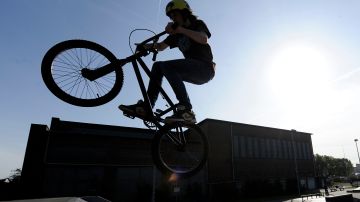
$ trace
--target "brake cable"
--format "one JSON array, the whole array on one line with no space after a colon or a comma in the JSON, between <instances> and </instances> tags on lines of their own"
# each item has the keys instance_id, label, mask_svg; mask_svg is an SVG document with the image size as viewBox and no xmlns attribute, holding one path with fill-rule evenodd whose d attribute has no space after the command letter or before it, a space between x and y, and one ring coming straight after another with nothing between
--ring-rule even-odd
<instances>
[{"instance_id":1,"label":"brake cable","mask_svg":"<svg viewBox=\"0 0 360 202\"><path fill-rule=\"evenodd\" d=\"M156 33L155 32L149 29L135 29L131 31L129 35L129 45L130 49L134 55L135 53L132 48L131 45L131 35L136 31L147 31L153 33L155 37Z\"/></svg>"}]
</instances>

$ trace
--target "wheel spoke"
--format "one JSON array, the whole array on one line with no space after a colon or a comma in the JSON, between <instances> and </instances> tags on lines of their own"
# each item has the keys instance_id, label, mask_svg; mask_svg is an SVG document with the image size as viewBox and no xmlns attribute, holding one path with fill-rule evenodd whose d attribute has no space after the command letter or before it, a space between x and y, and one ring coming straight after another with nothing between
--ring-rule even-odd
<instances>
[{"instance_id":1,"label":"wheel spoke","mask_svg":"<svg viewBox=\"0 0 360 202\"><path fill-rule=\"evenodd\" d=\"M77 85L78 80L82 80L82 78L80 77L76 78L78 79L73 80L66 84L61 86L61 88L65 88L66 86L70 86L66 89L63 90L66 92L70 91L68 90L74 87L76 85ZM71 85L72 84L74 85Z\"/></svg>"},{"instance_id":2,"label":"wheel spoke","mask_svg":"<svg viewBox=\"0 0 360 202\"><path fill-rule=\"evenodd\" d=\"M75 75L68 77L65 79L58 82L56 83L59 84L64 83L64 82L74 78L77 77L78 77L78 75ZM61 85L61 88L65 86L67 85L63 85L62 87ZM66 76L61 76L63 77L58 77L60 78L61 78ZM58 78L56 79L60 80ZM55 81L55 78L54 79Z\"/></svg>"},{"instance_id":3,"label":"wheel spoke","mask_svg":"<svg viewBox=\"0 0 360 202\"><path fill-rule=\"evenodd\" d=\"M57 57L55 58L59 60L63 63L66 64L67 64L71 67L73 67L72 69L76 70L80 69L75 65L74 65L72 61L65 56L67 55L61 55ZM56 61L55 59L54 62Z\"/></svg>"},{"instance_id":4,"label":"wheel spoke","mask_svg":"<svg viewBox=\"0 0 360 202\"><path fill-rule=\"evenodd\" d=\"M96 69L101 67L104 66L105 62L104 62L106 58L104 56L101 61L97 63L96 68Z\"/></svg>"},{"instance_id":5,"label":"wheel spoke","mask_svg":"<svg viewBox=\"0 0 360 202\"><path fill-rule=\"evenodd\" d=\"M81 70L81 65L79 64L77 62L75 58L74 60L74 58L69 52L71 51L65 51L65 54L63 56L69 63L73 65L73 67L74 67L79 70ZM72 62L74 62L77 63L76 65ZM69 57L72 59L67 58Z\"/></svg>"},{"instance_id":6,"label":"wheel spoke","mask_svg":"<svg viewBox=\"0 0 360 202\"><path fill-rule=\"evenodd\" d=\"M107 78L109 77L106 76L102 77L103 80L111 84L115 83L115 79Z\"/></svg>"},{"instance_id":7,"label":"wheel spoke","mask_svg":"<svg viewBox=\"0 0 360 202\"><path fill-rule=\"evenodd\" d=\"M82 67L83 69L81 56L81 52L80 50L80 54L78 54L78 48L72 49L72 51L76 53L74 54L75 58L74 59L81 69Z\"/></svg>"},{"instance_id":8,"label":"wheel spoke","mask_svg":"<svg viewBox=\"0 0 360 202\"><path fill-rule=\"evenodd\" d=\"M84 80L85 79L81 79L80 75L78 80L80 81L77 85L77 86L75 93L75 97L78 93L78 92L80 85Z\"/></svg>"},{"instance_id":9,"label":"wheel spoke","mask_svg":"<svg viewBox=\"0 0 360 202\"><path fill-rule=\"evenodd\" d=\"M102 93L101 92L105 94L107 93L102 89L100 88L98 83L96 82L93 83L96 85L94 85L96 88L98 93Z\"/></svg>"},{"instance_id":10,"label":"wheel spoke","mask_svg":"<svg viewBox=\"0 0 360 202\"><path fill-rule=\"evenodd\" d=\"M78 69L72 68L74 65L64 61L62 59L58 58L55 58L59 60L54 60L54 64L56 61L56 63L57 65L53 64L55 65L52 66L55 66L67 69L72 70L78 71ZM61 64L62 65L61 66L59 65ZM60 64L57 64L58 63L60 63Z\"/></svg>"}]
</instances>

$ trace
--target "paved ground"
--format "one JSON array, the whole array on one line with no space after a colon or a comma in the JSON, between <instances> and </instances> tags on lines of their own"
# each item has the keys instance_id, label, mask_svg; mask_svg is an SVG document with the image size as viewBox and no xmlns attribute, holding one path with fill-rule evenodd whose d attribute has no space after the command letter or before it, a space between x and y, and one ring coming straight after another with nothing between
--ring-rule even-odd
<instances>
[{"instance_id":1,"label":"paved ground","mask_svg":"<svg viewBox=\"0 0 360 202\"><path fill-rule=\"evenodd\" d=\"M53 198L35 199L23 200L19 200L3 201L0 202L90 202L88 201L95 202L111 202L101 197L95 196L88 196L86 197L69 197Z\"/></svg>"},{"instance_id":2,"label":"paved ground","mask_svg":"<svg viewBox=\"0 0 360 202\"><path fill-rule=\"evenodd\" d=\"M313 196L315 197L303 198L296 198L287 200L283 200L267 201L270 202L326 202L325 197L317 197ZM340 191L330 192L330 196L334 196L346 194L350 194L345 191L349 190L353 190L351 189L345 189L344 191ZM353 198L360 199L360 193L353 193L352 192ZM323 193L326 191L322 190L320 191Z\"/></svg>"}]
</instances>

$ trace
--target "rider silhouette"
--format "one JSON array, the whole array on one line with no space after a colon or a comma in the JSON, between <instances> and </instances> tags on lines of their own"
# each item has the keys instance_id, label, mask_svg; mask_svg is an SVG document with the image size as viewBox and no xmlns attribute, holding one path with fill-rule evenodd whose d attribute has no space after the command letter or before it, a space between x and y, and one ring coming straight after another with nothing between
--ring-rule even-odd
<instances>
[{"instance_id":1,"label":"rider silhouette","mask_svg":"<svg viewBox=\"0 0 360 202\"><path fill-rule=\"evenodd\" d=\"M163 77L165 76L172 88L179 102L175 114L164 119L166 123L177 122L183 122L196 123L196 120L189 97L183 81L199 85L206 83L214 77L215 73L215 63L213 63L213 58L211 49L208 43L208 39L211 35L205 23L194 16L191 9L186 1L182 0L173 0L166 5L166 15L173 21L168 23L165 29L169 35L163 42L152 44L146 44L144 48L149 49L154 48L158 51L162 51L168 47L173 48L177 47L184 54L184 59L180 59L165 61L159 61L154 63L152 67L150 80L147 91L148 97L153 108L160 92L160 90L157 84L162 82ZM141 99L137 104L131 105L120 105L119 108L127 114L143 118L146 118L149 113L143 101ZM174 24L178 25L175 28Z\"/></svg>"}]
</instances>

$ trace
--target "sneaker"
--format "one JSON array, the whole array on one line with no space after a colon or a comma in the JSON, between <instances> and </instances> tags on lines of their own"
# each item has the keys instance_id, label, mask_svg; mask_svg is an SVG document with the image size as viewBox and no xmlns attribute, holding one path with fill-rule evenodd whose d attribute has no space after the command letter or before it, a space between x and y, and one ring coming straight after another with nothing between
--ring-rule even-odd
<instances>
[{"instance_id":1,"label":"sneaker","mask_svg":"<svg viewBox=\"0 0 360 202\"><path fill-rule=\"evenodd\" d=\"M136 103L138 104L128 105L120 105L118 108L123 111L124 115L132 117L146 118L149 114L146 109L145 103L141 100L140 100Z\"/></svg>"},{"instance_id":2,"label":"sneaker","mask_svg":"<svg viewBox=\"0 0 360 202\"><path fill-rule=\"evenodd\" d=\"M177 108L177 112L175 113L171 116L165 118L164 122L168 124L176 122L182 122L194 124L197 122L195 117L195 113L190 109L187 109L183 106L178 106Z\"/></svg>"}]
</instances>

